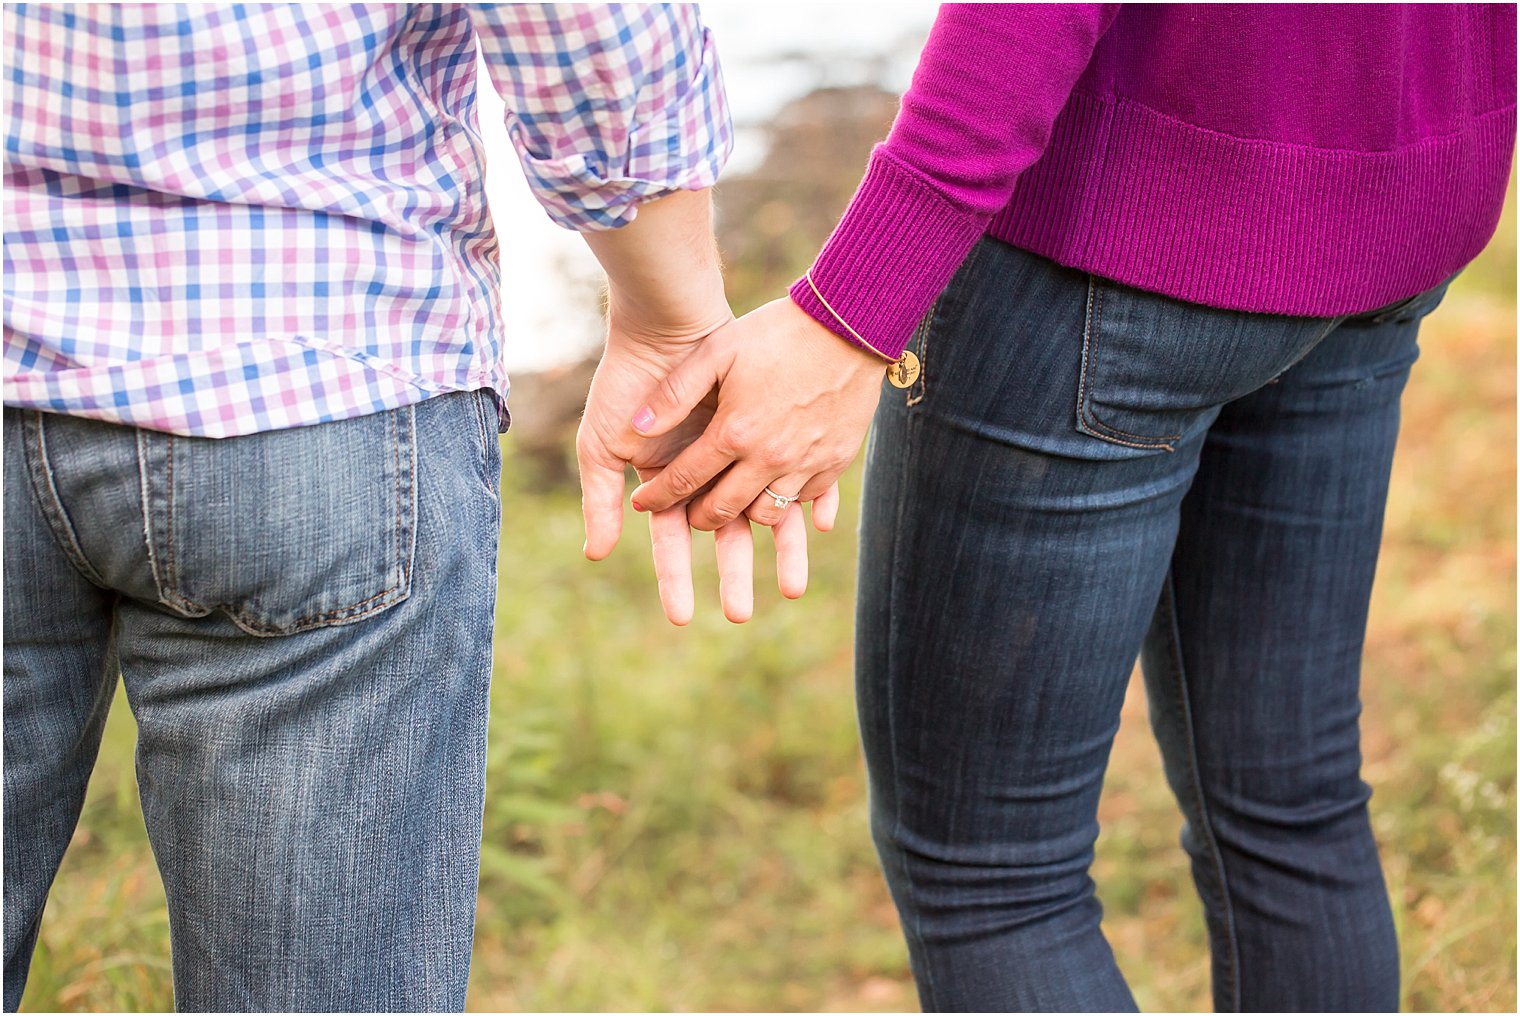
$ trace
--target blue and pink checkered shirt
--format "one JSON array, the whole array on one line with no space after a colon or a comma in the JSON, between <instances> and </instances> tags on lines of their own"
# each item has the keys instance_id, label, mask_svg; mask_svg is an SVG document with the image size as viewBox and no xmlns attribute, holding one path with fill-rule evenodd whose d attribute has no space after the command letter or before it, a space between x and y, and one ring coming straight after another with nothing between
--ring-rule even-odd
<instances>
[{"instance_id":1,"label":"blue and pink checkered shirt","mask_svg":"<svg viewBox=\"0 0 1520 1016\"><path fill-rule=\"evenodd\" d=\"M509 132L534 191L554 220L577 231L611 228L630 221L640 200L713 184L732 144L716 54L693 5L449 4L148 4L7 4L4 403L189 435L229 436L345 418L411 404L438 393L491 387L504 399L497 245L483 190L483 150L475 111L477 42L507 107Z\"/></svg>"}]
</instances>

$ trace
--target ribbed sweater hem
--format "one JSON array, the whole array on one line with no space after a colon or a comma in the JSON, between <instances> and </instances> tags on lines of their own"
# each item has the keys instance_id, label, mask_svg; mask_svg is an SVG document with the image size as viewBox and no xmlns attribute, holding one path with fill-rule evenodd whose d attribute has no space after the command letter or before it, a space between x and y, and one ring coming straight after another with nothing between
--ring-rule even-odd
<instances>
[{"instance_id":1,"label":"ribbed sweater hem","mask_svg":"<svg viewBox=\"0 0 1520 1016\"><path fill-rule=\"evenodd\" d=\"M1130 286L1213 307L1300 316L1333 316L1363 312L1415 295L1452 275L1479 253L1495 231L1506 187L1517 112L1514 105L1474 118L1463 131L1383 152L1336 150L1236 138L1187 124L1132 102L1078 93L1069 101L1041 158L1019 177L1012 200L989 224L990 235L1055 261Z\"/></svg>"},{"instance_id":2,"label":"ribbed sweater hem","mask_svg":"<svg viewBox=\"0 0 1520 1016\"><path fill-rule=\"evenodd\" d=\"M895 358L978 237L984 233L1062 264L1134 287L1211 307L1319 318L1364 312L1411 296L1442 282L1469 262L1492 237L1503 202L1516 127L1514 105L1475 118L1461 131L1381 152L1341 150L1238 138L1185 123L1132 101L1076 92L1063 110L1042 157L1020 175L1009 204L989 220L948 200L930 181L894 158L888 145L878 147L852 204L809 272L829 306L823 306L804 277L792 285L791 296L801 308L843 338Z\"/></svg>"}]
</instances>

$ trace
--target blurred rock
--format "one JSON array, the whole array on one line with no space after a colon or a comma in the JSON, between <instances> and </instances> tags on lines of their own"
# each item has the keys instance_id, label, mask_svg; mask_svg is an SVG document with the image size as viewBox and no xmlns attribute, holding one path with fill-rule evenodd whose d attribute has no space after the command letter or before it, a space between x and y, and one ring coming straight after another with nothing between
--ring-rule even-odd
<instances>
[{"instance_id":1,"label":"blurred rock","mask_svg":"<svg viewBox=\"0 0 1520 1016\"><path fill-rule=\"evenodd\" d=\"M872 145L885 136L898 108L898 96L874 85L820 88L784 106L770 122L761 126L766 155L753 172L724 177L716 190L718 240L723 254L730 301L739 313L784 294L785 288L807 267L843 213L863 173Z\"/></svg>"}]
</instances>

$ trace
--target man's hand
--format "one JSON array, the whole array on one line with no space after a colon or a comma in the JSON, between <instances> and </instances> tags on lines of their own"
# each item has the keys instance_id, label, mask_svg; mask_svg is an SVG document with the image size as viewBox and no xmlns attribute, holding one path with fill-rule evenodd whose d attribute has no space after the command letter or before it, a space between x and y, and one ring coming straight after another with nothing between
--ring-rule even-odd
<instances>
[{"instance_id":1,"label":"man's hand","mask_svg":"<svg viewBox=\"0 0 1520 1016\"><path fill-rule=\"evenodd\" d=\"M714 332L656 387L648 401L627 420L638 433L663 440L700 407L714 414L701 435L633 493L634 508L659 513L688 501L686 515L693 528L716 531L744 516L765 525L775 525L794 513L793 506L779 509L764 488L805 501L823 496L855 457L879 399L885 361L837 337L787 299L779 299ZM710 400L713 388L719 390L715 408Z\"/></svg>"},{"instance_id":2,"label":"man's hand","mask_svg":"<svg viewBox=\"0 0 1520 1016\"><path fill-rule=\"evenodd\" d=\"M686 336L652 335L644 330L633 331L612 318L605 350L591 384L586 406L577 435L577 449L586 535L585 554L592 561L604 559L615 547L621 532L625 486L625 468L629 463L646 475L654 475L701 433L717 403L715 396L691 407L690 413L657 439L643 438L629 423L651 389L693 352L702 338L731 318L725 306L706 321L693 325Z\"/></svg>"}]
</instances>

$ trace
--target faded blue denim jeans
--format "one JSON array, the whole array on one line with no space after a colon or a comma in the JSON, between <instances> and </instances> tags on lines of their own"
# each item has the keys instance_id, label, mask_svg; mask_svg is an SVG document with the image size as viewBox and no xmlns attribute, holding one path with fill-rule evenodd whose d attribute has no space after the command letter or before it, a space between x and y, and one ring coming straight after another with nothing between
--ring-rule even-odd
<instances>
[{"instance_id":1,"label":"faded blue denim jeans","mask_svg":"<svg viewBox=\"0 0 1520 1016\"><path fill-rule=\"evenodd\" d=\"M168 897L176 1005L185 1010L460 1010L464 1005L478 879L499 511L496 412L490 392L439 395L412 407L331 423L219 440L182 437L7 407L4 416L4 1002L9 1011L19 1004L46 897L75 826L120 673L138 727L137 774L146 826Z\"/></svg>"},{"instance_id":2,"label":"faded blue denim jeans","mask_svg":"<svg viewBox=\"0 0 1520 1016\"><path fill-rule=\"evenodd\" d=\"M1380 312L1329 321L1214 310L1118 286L988 239L978 245L912 339L923 373L909 390L887 389L869 444L863 521L857 656L859 711L870 777L873 832L901 918L924 1008L943 1011L1125 1011L1135 1004L1099 926L1101 911L1090 876L1100 791L1132 665L1142 657L1152 724L1185 824L1181 835L1207 915L1216 1007L1225 1011L1395 1010L1399 999L1398 949L1359 767L1359 668L1403 388L1416 355L1419 319L1439 302L1445 286Z\"/></svg>"}]
</instances>

